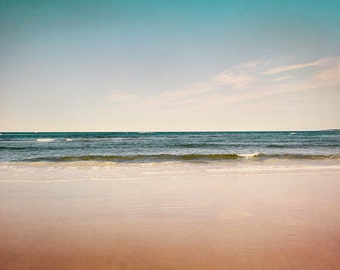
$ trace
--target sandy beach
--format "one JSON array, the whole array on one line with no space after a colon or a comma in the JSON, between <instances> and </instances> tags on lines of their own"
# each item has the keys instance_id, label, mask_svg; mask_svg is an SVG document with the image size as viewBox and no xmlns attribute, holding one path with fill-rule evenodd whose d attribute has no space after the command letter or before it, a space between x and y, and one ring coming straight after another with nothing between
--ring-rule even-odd
<instances>
[{"instance_id":1,"label":"sandy beach","mask_svg":"<svg viewBox=\"0 0 340 270\"><path fill-rule=\"evenodd\" d=\"M0 167L0 269L8 269L187 269L340 269L340 169L338 161L305 161L298 163L230 163L192 164L188 163L132 164L96 164L88 163L50 164L46 163L24 164L3 163Z\"/></svg>"}]
</instances>

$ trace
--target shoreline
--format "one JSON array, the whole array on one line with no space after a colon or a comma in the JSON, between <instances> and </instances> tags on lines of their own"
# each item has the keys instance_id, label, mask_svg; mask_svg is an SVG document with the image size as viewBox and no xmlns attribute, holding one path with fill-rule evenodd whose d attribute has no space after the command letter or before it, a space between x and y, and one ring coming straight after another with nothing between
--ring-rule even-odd
<instances>
[{"instance_id":1,"label":"shoreline","mask_svg":"<svg viewBox=\"0 0 340 270\"><path fill-rule=\"evenodd\" d=\"M118 163L113 162L91 161L65 162L0 162L0 181L15 181L33 179L37 181L58 180L71 181L100 180L118 180L116 179L127 180L144 176L148 177L152 175L163 177L173 177L182 172L182 176L194 177L203 172L219 173L226 176L230 175L257 174L278 175L287 174L309 174L322 173L327 174L340 173L340 160L336 159L314 160L288 160L276 159L260 161L248 159L243 161L207 162L174 162Z\"/></svg>"}]
</instances>

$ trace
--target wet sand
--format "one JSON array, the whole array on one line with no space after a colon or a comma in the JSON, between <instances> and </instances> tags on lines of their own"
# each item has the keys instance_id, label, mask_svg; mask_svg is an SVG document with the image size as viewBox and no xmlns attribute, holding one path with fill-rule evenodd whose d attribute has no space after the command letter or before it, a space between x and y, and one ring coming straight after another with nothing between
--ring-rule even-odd
<instances>
[{"instance_id":1,"label":"wet sand","mask_svg":"<svg viewBox=\"0 0 340 270\"><path fill-rule=\"evenodd\" d=\"M297 166L267 166L191 164L159 164L154 166L128 165L94 167L81 165L75 168L68 166L55 168L48 165L18 165L15 169L3 167L0 182L0 269L187 269L340 269L340 172L339 167Z\"/></svg>"}]
</instances>

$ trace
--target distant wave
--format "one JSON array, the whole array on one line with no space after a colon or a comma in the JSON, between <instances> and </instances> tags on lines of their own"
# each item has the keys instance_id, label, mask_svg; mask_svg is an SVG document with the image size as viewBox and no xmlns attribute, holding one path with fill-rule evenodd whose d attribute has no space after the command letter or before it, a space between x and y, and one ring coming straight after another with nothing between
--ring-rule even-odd
<instances>
[{"instance_id":1,"label":"distant wave","mask_svg":"<svg viewBox=\"0 0 340 270\"><path fill-rule=\"evenodd\" d=\"M184 148L208 148L221 147L222 145L223 144L211 143L188 143L184 144L180 144L176 145L176 146Z\"/></svg>"},{"instance_id":2,"label":"distant wave","mask_svg":"<svg viewBox=\"0 0 340 270\"><path fill-rule=\"evenodd\" d=\"M288 145L290 146L285 145L287 146L283 145L275 144L271 144L266 147L268 148L288 148L292 146Z\"/></svg>"},{"instance_id":3,"label":"distant wave","mask_svg":"<svg viewBox=\"0 0 340 270\"><path fill-rule=\"evenodd\" d=\"M56 140L52 138L39 138L38 140L37 138L37 142L52 142Z\"/></svg>"},{"instance_id":4,"label":"distant wave","mask_svg":"<svg viewBox=\"0 0 340 270\"><path fill-rule=\"evenodd\" d=\"M340 159L340 155L310 155L288 154L282 154L272 155L255 153L253 154L196 154L174 155L169 154L147 155L133 155L127 156L111 155L107 156L103 155L95 155L73 156L44 157L40 157L31 159L27 159L23 161L36 162L68 162L91 161L107 162L128 163L141 163L164 162L207 162L222 161L245 160L252 159L256 160L279 159L304 159L311 160L334 159Z\"/></svg>"}]
</instances>

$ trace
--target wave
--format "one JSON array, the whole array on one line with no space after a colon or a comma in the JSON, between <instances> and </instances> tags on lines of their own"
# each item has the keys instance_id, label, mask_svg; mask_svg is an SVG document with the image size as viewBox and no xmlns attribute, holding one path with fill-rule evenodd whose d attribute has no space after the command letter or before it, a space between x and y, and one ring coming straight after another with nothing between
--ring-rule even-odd
<instances>
[{"instance_id":1,"label":"wave","mask_svg":"<svg viewBox=\"0 0 340 270\"><path fill-rule=\"evenodd\" d=\"M255 153L251 154L239 154L240 157L248 158L252 158L257 157L261 154L258 153Z\"/></svg>"},{"instance_id":2,"label":"wave","mask_svg":"<svg viewBox=\"0 0 340 270\"><path fill-rule=\"evenodd\" d=\"M265 146L268 148L287 148L291 147L289 144L289 146L277 144L272 144Z\"/></svg>"},{"instance_id":3,"label":"wave","mask_svg":"<svg viewBox=\"0 0 340 270\"><path fill-rule=\"evenodd\" d=\"M340 159L340 155L325 155L319 154L321 155L315 154L272 154L259 154L258 157L264 159L293 159L316 160L335 159Z\"/></svg>"},{"instance_id":4,"label":"wave","mask_svg":"<svg viewBox=\"0 0 340 270\"><path fill-rule=\"evenodd\" d=\"M73 156L38 157L24 160L30 162L73 162L90 161L105 162L128 163L140 163L183 162L213 162L215 161L220 162L224 161L247 160L252 159L262 161L270 159L299 159L312 160L335 159L340 159L340 155L313 155L291 154L266 154L254 153L252 154L192 154L176 155L168 154L146 155L128 155L124 156L114 155L95 155Z\"/></svg>"},{"instance_id":5,"label":"wave","mask_svg":"<svg viewBox=\"0 0 340 270\"><path fill-rule=\"evenodd\" d=\"M52 138L39 138L38 140L37 138L37 142L52 142L56 140Z\"/></svg>"},{"instance_id":6,"label":"wave","mask_svg":"<svg viewBox=\"0 0 340 270\"><path fill-rule=\"evenodd\" d=\"M156 155L129 155L124 156L114 155L107 156L103 155L97 155L75 156L70 156L48 157L42 157L24 160L27 161L31 161L36 162L36 161L59 162L66 162L89 161L115 162L137 162L135 163L144 162L161 162L180 161L184 161L193 162L198 161L205 162L203 161L234 160L240 158L240 156L236 154L189 154L181 155L161 154Z\"/></svg>"},{"instance_id":7,"label":"wave","mask_svg":"<svg viewBox=\"0 0 340 270\"><path fill-rule=\"evenodd\" d=\"M182 148L199 148L197 149L204 148L210 148L221 147L222 145L223 144L213 143L188 143L184 144L181 144L175 145Z\"/></svg>"},{"instance_id":8,"label":"wave","mask_svg":"<svg viewBox=\"0 0 340 270\"><path fill-rule=\"evenodd\" d=\"M41 150L41 148L37 146L24 146L26 147L18 146L0 146L0 150L3 151L30 151ZM57 148L51 147L47 147L49 148L44 147L44 150L49 149L53 150Z\"/></svg>"}]
</instances>

